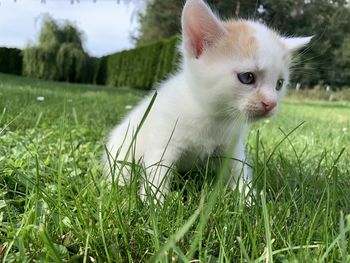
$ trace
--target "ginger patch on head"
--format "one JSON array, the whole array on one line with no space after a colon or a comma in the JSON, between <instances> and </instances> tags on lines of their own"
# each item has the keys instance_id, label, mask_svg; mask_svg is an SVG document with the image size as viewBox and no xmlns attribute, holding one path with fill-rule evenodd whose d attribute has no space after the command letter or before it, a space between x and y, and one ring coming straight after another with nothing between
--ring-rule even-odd
<instances>
[{"instance_id":1,"label":"ginger patch on head","mask_svg":"<svg viewBox=\"0 0 350 263\"><path fill-rule=\"evenodd\" d=\"M213 59L232 56L253 58L257 52L258 46L257 40L254 35L255 29L248 24L247 22L238 20L230 20L222 23L227 31L227 34L218 40L214 48L210 51L209 58Z\"/></svg>"}]
</instances>

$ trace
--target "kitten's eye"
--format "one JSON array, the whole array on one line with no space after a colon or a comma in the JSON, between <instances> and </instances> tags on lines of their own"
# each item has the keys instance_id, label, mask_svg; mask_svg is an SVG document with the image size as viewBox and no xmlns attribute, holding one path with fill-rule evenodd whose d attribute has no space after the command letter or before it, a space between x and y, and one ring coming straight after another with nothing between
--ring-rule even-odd
<instances>
[{"instance_id":1,"label":"kitten's eye","mask_svg":"<svg viewBox=\"0 0 350 263\"><path fill-rule=\"evenodd\" d=\"M250 85L255 83L256 80L255 75L254 73L250 72L245 72L243 73L238 73L237 76L239 80L242 84Z\"/></svg>"},{"instance_id":2,"label":"kitten's eye","mask_svg":"<svg viewBox=\"0 0 350 263\"><path fill-rule=\"evenodd\" d=\"M281 90L282 87L284 82L284 79L279 79L277 82L276 86L276 90L278 91Z\"/></svg>"}]
</instances>

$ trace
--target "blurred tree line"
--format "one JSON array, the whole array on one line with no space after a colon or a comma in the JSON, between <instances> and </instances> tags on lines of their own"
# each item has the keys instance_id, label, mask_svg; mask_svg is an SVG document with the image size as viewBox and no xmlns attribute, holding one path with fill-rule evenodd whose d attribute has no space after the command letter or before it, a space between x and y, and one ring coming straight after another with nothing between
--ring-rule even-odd
<instances>
[{"instance_id":1,"label":"blurred tree line","mask_svg":"<svg viewBox=\"0 0 350 263\"><path fill-rule=\"evenodd\" d=\"M350 10L348 1L344 0L207 0L208 4L224 19L233 17L248 18L262 21L287 36L307 36L311 35L315 36L310 45L304 50L295 63L293 83L299 82L305 87L312 87L316 85L329 85L333 88L337 87L350 86ZM138 18L140 24L139 33L134 39L137 45L142 45L180 33L180 18L184 0L155 0L147 2L145 11L139 13Z\"/></svg>"}]
</instances>

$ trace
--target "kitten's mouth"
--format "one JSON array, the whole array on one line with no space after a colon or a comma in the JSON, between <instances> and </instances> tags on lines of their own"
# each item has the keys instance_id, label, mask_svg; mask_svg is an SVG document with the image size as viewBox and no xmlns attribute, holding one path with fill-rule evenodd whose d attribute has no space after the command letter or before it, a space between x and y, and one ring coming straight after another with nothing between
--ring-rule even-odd
<instances>
[{"instance_id":1,"label":"kitten's mouth","mask_svg":"<svg viewBox=\"0 0 350 263\"><path fill-rule=\"evenodd\" d=\"M247 116L249 121L256 121L267 118L272 117L274 115L274 111L270 111L261 110L257 111L247 111Z\"/></svg>"}]
</instances>

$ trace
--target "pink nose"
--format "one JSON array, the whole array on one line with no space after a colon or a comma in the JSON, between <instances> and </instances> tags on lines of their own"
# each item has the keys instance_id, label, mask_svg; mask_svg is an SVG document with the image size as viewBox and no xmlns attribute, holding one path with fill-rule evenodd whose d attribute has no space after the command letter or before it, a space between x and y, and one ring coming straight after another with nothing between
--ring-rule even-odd
<instances>
[{"instance_id":1,"label":"pink nose","mask_svg":"<svg viewBox=\"0 0 350 263\"><path fill-rule=\"evenodd\" d=\"M266 112L268 112L272 110L277 104L277 102L273 100L269 101L262 101L262 104Z\"/></svg>"}]
</instances>

